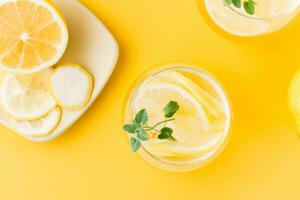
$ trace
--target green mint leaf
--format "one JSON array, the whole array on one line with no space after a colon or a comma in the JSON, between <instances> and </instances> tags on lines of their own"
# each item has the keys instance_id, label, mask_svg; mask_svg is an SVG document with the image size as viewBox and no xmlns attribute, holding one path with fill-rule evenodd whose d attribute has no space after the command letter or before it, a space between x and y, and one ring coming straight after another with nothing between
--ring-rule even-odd
<instances>
[{"instance_id":1,"label":"green mint leaf","mask_svg":"<svg viewBox=\"0 0 300 200\"><path fill-rule=\"evenodd\" d=\"M137 128L137 129L142 127L142 125L134 120L133 119L133 123Z\"/></svg>"},{"instance_id":2,"label":"green mint leaf","mask_svg":"<svg viewBox=\"0 0 300 200\"><path fill-rule=\"evenodd\" d=\"M232 0L232 3L235 7L240 8L241 8L241 0Z\"/></svg>"},{"instance_id":3,"label":"green mint leaf","mask_svg":"<svg viewBox=\"0 0 300 200\"><path fill-rule=\"evenodd\" d=\"M169 118L173 117L180 107L179 107L178 103L174 101L170 101L165 107L163 110L165 112L164 116L167 118Z\"/></svg>"},{"instance_id":4,"label":"green mint leaf","mask_svg":"<svg viewBox=\"0 0 300 200\"><path fill-rule=\"evenodd\" d=\"M146 110L144 109L142 109L142 110L138 112L135 118L135 122L141 124L139 123L143 124L146 124L148 121L148 115Z\"/></svg>"},{"instance_id":5,"label":"green mint leaf","mask_svg":"<svg viewBox=\"0 0 300 200\"><path fill-rule=\"evenodd\" d=\"M134 152L138 151L139 147L140 149L141 143L138 139L132 137L130 140L131 148L133 152Z\"/></svg>"},{"instance_id":6,"label":"green mint leaf","mask_svg":"<svg viewBox=\"0 0 300 200\"><path fill-rule=\"evenodd\" d=\"M230 6L232 4L232 0L223 0L225 5L228 6Z\"/></svg>"},{"instance_id":7,"label":"green mint leaf","mask_svg":"<svg viewBox=\"0 0 300 200\"><path fill-rule=\"evenodd\" d=\"M149 140L148 139L147 135L144 129L142 128L137 131L137 135L138 139L142 140L143 141Z\"/></svg>"},{"instance_id":8,"label":"green mint leaf","mask_svg":"<svg viewBox=\"0 0 300 200\"><path fill-rule=\"evenodd\" d=\"M126 132L131 133L135 133L138 128L139 128L137 124L127 124L123 126L123 128Z\"/></svg>"},{"instance_id":9,"label":"green mint leaf","mask_svg":"<svg viewBox=\"0 0 300 200\"><path fill-rule=\"evenodd\" d=\"M254 1L250 0L249 1L245 1L243 4L244 9L249 15L253 15L255 12L255 8Z\"/></svg>"},{"instance_id":10,"label":"green mint leaf","mask_svg":"<svg viewBox=\"0 0 300 200\"><path fill-rule=\"evenodd\" d=\"M171 137L173 132L173 130L171 128L165 127L160 130L160 134L158 136L159 139L167 139Z\"/></svg>"}]
</instances>

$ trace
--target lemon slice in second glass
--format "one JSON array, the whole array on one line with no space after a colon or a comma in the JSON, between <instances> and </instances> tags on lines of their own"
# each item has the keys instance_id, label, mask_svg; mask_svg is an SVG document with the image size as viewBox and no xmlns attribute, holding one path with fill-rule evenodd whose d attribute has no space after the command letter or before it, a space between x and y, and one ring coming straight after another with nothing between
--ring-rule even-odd
<instances>
[{"instance_id":1,"label":"lemon slice in second glass","mask_svg":"<svg viewBox=\"0 0 300 200\"><path fill-rule=\"evenodd\" d=\"M52 73L52 69L48 69L38 73L22 75L6 74L3 79L1 89L1 102L4 109L12 118L20 120L32 120L37 119L45 115L56 106L56 102L51 93L49 89L48 83L50 74Z\"/></svg>"},{"instance_id":2,"label":"lemon slice in second glass","mask_svg":"<svg viewBox=\"0 0 300 200\"><path fill-rule=\"evenodd\" d=\"M6 71L14 73L33 73L49 67L57 63L64 53L68 42L68 32L66 24L62 16L52 4L44 0L19 0L15 1L9 0L2 0L0 3L0 68Z\"/></svg>"}]
</instances>

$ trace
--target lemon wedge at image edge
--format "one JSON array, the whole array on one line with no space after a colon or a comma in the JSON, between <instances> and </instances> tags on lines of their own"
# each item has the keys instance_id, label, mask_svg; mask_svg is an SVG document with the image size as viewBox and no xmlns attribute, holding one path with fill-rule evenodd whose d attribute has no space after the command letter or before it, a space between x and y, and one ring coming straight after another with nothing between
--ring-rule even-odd
<instances>
[{"instance_id":1,"label":"lemon wedge at image edge","mask_svg":"<svg viewBox=\"0 0 300 200\"><path fill-rule=\"evenodd\" d=\"M93 79L89 72L79 65L75 64L66 64L57 67L54 71L50 78L51 91L56 100L57 100L58 104L64 108L72 110L77 110L83 108L87 103L91 96L93 88Z\"/></svg>"},{"instance_id":2,"label":"lemon wedge at image edge","mask_svg":"<svg viewBox=\"0 0 300 200\"><path fill-rule=\"evenodd\" d=\"M300 69L294 76L291 82L289 89L288 96L288 100L289 108L293 115L298 130L298 134L300 134Z\"/></svg>"},{"instance_id":3,"label":"lemon wedge at image edge","mask_svg":"<svg viewBox=\"0 0 300 200\"><path fill-rule=\"evenodd\" d=\"M60 108L56 107L46 115L36 120L30 120L20 121L12 119L10 119L10 123L13 130L25 137L37 137L49 135L58 125L61 119L61 115L62 113Z\"/></svg>"},{"instance_id":4,"label":"lemon wedge at image edge","mask_svg":"<svg viewBox=\"0 0 300 200\"><path fill-rule=\"evenodd\" d=\"M2 0L0 3L0 29L1 33L0 42L0 68L8 72L15 73L32 73L40 71L57 63L64 53L68 44L69 36L67 26L63 17L52 3L44 0L24 0L20 1Z\"/></svg>"},{"instance_id":5,"label":"lemon wedge at image edge","mask_svg":"<svg viewBox=\"0 0 300 200\"><path fill-rule=\"evenodd\" d=\"M51 110L56 107L56 102L48 88L49 75L50 75L53 69L48 69L41 72L33 74L18 74L20 75L12 74L6 74L3 79L1 87L1 98L2 106L7 113L13 118L19 120L32 120L37 119L47 114Z\"/></svg>"}]
</instances>

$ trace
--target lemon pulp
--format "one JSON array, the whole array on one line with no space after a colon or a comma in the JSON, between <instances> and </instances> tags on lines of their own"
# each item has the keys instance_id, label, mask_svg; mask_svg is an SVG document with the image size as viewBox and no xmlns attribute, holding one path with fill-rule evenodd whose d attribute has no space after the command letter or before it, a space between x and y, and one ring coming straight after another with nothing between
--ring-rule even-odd
<instances>
[{"instance_id":1,"label":"lemon pulp","mask_svg":"<svg viewBox=\"0 0 300 200\"><path fill-rule=\"evenodd\" d=\"M0 4L0 68L6 71L14 73L33 73L52 66L57 63L65 51L69 38L66 24L62 16L54 6L46 1L42 0L19 0L15 1L9 0L2 0Z\"/></svg>"},{"instance_id":2,"label":"lemon pulp","mask_svg":"<svg viewBox=\"0 0 300 200\"><path fill-rule=\"evenodd\" d=\"M52 69L50 68L37 73L31 74L5 74L0 89L1 96L0 97L1 102L4 109L9 115L15 119L22 120L34 120L39 118L45 115L56 106L56 102L49 90L49 76L52 72Z\"/></svg>"},{"instance_id":3,"label":"lemon pulp","mask_svg":"<svg viewBox=\"0 0 300 200\"><path fill-rule=\"evenodd\" d=\"M176 115L174 121L168 122L167 126L173 129L173 136L177 141L165 140L149 139L142 144L145 150L151 154L169 160L187 160L208 154L218 148L220 144L224 141L224 137L226 137L228 125L229 115L221 98L211 85L204 81L199 81L199 77L193 76L190 74L184 74L175 70L166 70L150 77L139 86L135 94L131 103L131 109L133 115L142 109L146 109L149 116L149 120L148 124L152 125L164 119L163 110L164 106L170 101L175 101L181 106Z\"/></svg>"}]
</instances>

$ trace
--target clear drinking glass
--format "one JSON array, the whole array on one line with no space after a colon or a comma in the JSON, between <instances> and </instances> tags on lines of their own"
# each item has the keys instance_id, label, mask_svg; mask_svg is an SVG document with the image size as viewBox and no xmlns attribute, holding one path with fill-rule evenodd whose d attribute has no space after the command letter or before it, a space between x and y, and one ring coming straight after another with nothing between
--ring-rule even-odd
<instances>
[{"instance_id":1,"label":"clear drinking glass","mask_svg":"<svg viewBox=\"0 0 300 200\"><path fill-rule=\"evenodd\" d=\"M227 96L219 82L212 76L199 68L182 65L173 65L171 66L164 66L144 74L136 83L130 91L125 111L125 123L131 123L140 108L136 109L136 102L140 95L145 92L149 85L148 84L159 79L164 84L169 84L172 80L172 78L162 78L173 74L178 75L178 79L174 78L173 80L176 87L182 83L185 84L180 77L182 75L195 84L186 85L186 89L190 86L195 87L201 87L202 91L200 95L204 95L204 98L211 95L220 102L221 107L224 112L224 121L219 121L224 123L220 132L218 132L218 138L216 137L218 141L215 145L208 150L208 146L212 143L213 140L208 139L206 144L204 141L211 136L199 133L204 138L198 138L200 143L190 148L200 150L202 151L192 155L187 154L181 155L180 149L173 155L166 156L157 154L158 149L150 148L152 144L142 142L142 145L138 152L140 156L153 165L161 169L178 172L189 171L197 169L205 165L214 159L223 149L228 141L231 122L231 108ZM157 86L157 91L161 88L158 84ZM156 99L150 99L150 101L156 101ZM201 124L200 120L195 123ZM178 118L180 118L180 113L178 113ZM175 133L177 129L173 127ZM133 137L130 133L128 137ZM160 95L166 95L164 92ZM151 113L149 117L151 120ZM181 105L183 108L185 105ZM203 150L207 147L207 150ZM169 151L164 153L170 153ZM207 133L211 134L215 133Z\"/></svg>"},{"instance_id":2,"label":"clear drinking glass","mask_svg":"<svg viewBox=\"0 0 300 200\"><path fill-rule=\"evenodd\" d=\"M241 0L241 8L238 8L232 4L228 6L223 0L204 0L204 3L207 10L208 14L217 25L227 32L234 35L246 37L249 36L255 36L267 34L275 31L281 28L297 15L299 10L300 0L252 0L256 3L254 5L255 11L253 15L246 12L243 7L243 3L249 0Z\"/></svg>"}]
</instances>

